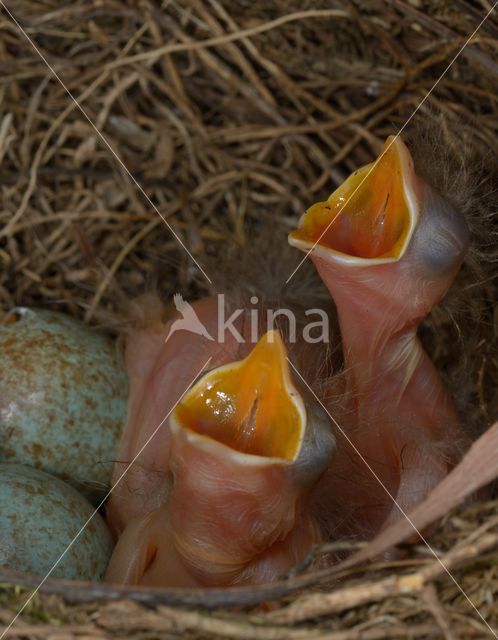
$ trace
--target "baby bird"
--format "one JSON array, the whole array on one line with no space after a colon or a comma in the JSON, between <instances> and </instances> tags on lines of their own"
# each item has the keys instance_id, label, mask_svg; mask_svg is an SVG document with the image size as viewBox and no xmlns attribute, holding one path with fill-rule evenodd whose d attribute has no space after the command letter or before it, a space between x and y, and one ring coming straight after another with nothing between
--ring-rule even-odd
<instances>
[{"instance_id":1,"label":"baby bird","mask_svg":"<svg viewBox=\"0 0 498 640\"><path fill-rule=\"evenodd\" d=\"M311 269L301 269L292 291L282 293L282 282L295 265L298 255L285 241L284 227L278 235L253 234L254 243L242 252L236 247L232 247L237 259L229 255L231 247L227 247L227 260L231 268L218 262L218 282L224 295L203 298L189 304L188 315L196 319L189 327L181 326L187 314L182 310L172 314L156 295L147 295L137 299L130 310L132 325L123 334L126 367L129 381L128 413L114 467L112 484L116 485L106 506L107 519L115 537L119 537L130 521L160 507L168 497L172 484L170 465L171 443L170 414L176 404L199 376L207 371L245 358L263 334L280 324L281 333L287 348L291 348L290 357L300 370L313 373L313 382L318 377L325 354L322 344L303 344L301 340L293 344L290 327L278 322L265 322L267 309L291 309L296 322L296 333L300 335L309 309L326 301L327 292ZM261 263L261 254L267 257ZM198 331L198 323L204 328Z\"/></svg>"},{"instance_id":2,"label":"baby bird","mask_svg":"<svg viewBox=\"0 0 498 640\"><path fill-rule=\"evenodd\" d=\"M321 539L320 531L308 508L308 492L327 465L334 446L334 439L327 415L306 391L301 395L292 382L285 346L278 332L272 330L262 336L246 358L214 368L200 378L174 408L169 423L169 465L173 478L172 490L159 506L131 519L120 536L105 577L110 581L153 586L216 586L270 582L302 560Z\"/></svg>"},{"instance_id":3,"label":"baby bird","mask_svg":"<svg viewBox=\"0 0 498 640\"><path fill-rule=\"evenodd\" d=\"M338 420L343 423L338 440L338 451L316 493L317 507L336 536L341 532L367 537L400 517L421 500L446 474L451 464L455 462L465 439L450 398L432 362L422 347L416 333L418 325L447 292L465 256L469 242L469 233L464 217L416 174L410 153L400 137L389 137L376 162L357 171L324 202L313 205L303 216L297 229L288 236L290 244L307 252L335 302L340 323L345 367L345 391L350 400L346 411ZM329 402L329 409L334 415L334 406Z\"/></svg>"}]
</instances>

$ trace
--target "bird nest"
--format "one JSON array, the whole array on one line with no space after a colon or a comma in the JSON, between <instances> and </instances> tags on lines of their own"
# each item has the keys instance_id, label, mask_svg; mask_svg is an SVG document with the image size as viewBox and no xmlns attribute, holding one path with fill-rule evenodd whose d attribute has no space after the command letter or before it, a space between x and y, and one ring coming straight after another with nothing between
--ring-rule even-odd
<instances>
[{"instance_id":1,"label":"bird nest","mask_svg":"<svg viewBox=\"0 0 498 640\"><path fill-rule=\"evenodd\" d=\"M128 299L155 288L168 298L177 290L195 297L214 290L183 246L201 266L216 263L216 256L240 253L251 244L253 229L271 228L276 219L290 228L311 203L325 198L347 175L376 156L386 136L401 129L413 143L420 168L467 213L474 240L472 251L449 298L422 327L423 342L453 391L464 423L476 437L498 416L498 357L496 347L496 223L498 84L498 13L494 13L474 32L493 4L487 0L348 0L269 3L258 0L193 0L178 2L76 0L70 3L24 1L3 3L0 15L0 158L1 162L0 305L2 313L17 305L53 308L100 325ZM337 541L315 551L317 562L306 563L273 585L202 591L123 589L48 579L33 596L38 578L2 571L0 614L4 626L28 603L4 637L77 638L202 638L370 640L389 638L486 638L498 627L498 611L493 603L498 591L498 503L491 492L446 514L427 540L439 559L421 542L402 545L401 559L383 562L378 558L341 569L333 561L362 547L358 542Z\"/></svg>"}]
</instances>

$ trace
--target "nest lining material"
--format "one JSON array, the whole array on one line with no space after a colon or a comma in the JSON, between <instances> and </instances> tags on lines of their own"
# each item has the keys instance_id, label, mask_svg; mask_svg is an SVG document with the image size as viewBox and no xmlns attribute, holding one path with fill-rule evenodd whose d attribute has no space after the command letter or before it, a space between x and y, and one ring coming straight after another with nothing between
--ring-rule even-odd
<instances>
[{"instance_id":1,"label":"nest lining material","mask_svg":"<svg viewBox=\"0 0 498 640\"><path fill-rule=\"evenodd\" d=\"M24 2L7 5L145 191L201 265L212 264L215 256L243 251L256 229L278 220L290 227L311 202L325 198L351 171L373 159L386 136L403 125L492 4L484 0L433 1L317 2L279 4L193 0L187 3L77 2L69 4ZM0 156L1 160L0 303L3 313L18 304L49 307L98 323L122 308L123 302L147 289L159 289L168 300L178 290L194 297L211 289L123 168L116 161L5 11L1 15ZM422 545L416 545L402 561L363 566L307 586L296 595L267 594L273 605L254 607L261 599L237 603L237 613L225 611L221 593L216 614L204 611L209 599L171 599L124 600L97 584L86 591L77 585L62 586L57 595L37 594L7 637L161 637L308 638L487 637L489 630ZM493 14L419 109L406 131L420 141L418 155L431 179L466 210L474 234L474 249L448 302L435 312L423 330L424 342L460 400L459 408L471 430L483 431L498 415L498 358L496 348L496 220L493 209L497 183L497 16ZM493 599L497 595L498 502L482 502L448 516L431 538L431 544L444 554L461 553L454 575L492 627L498 625ZM5 625L31 592L11 585L28 580L4 576L0 614Z\"/></svg>"}]
</instances>

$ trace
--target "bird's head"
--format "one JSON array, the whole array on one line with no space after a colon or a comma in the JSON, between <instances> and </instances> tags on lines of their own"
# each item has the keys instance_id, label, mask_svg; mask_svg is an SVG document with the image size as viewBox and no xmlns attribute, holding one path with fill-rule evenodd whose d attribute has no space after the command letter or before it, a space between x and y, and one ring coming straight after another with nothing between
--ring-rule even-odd
<instances>
[{"instance_id":1,"label":"bird's head","mask_svg":"<svg viewBox=\"0 0 498 640\"><path fill-rule=\"evenodd\" d=\"M418 177L409 151L399 136L389 136L377 160L356 171L324 201L313 205L301 218L298 228L289 234L289 243L310 254L326 285L335 295L342 282L349 288L349 295L361 297L374 290L381 307L401 309L413 317L423 316L444 295L464 257L469 243L469 232L463 216L458 212L425 182Z\"/></svg>"},{"instance_id":2,"label":"bird's head","mask_svg":"<svg viewBox=\"0 0 498 640\"><path fill-rule=\"evenodd\" d=\"M324 470L334 447L334 438L326 414L298 389L292 379L285 345L277 331L268 331L244 359L214 369L206 374L193 386L174 410L170 422L173 440L172 465L175 486L170 505L176 547L190 569L204 581L232 581L245 567L249 567L263 555L271 553L260 580L273 579L309 550L310 540L306 541L306 548L293 548L282 558L281 547L297 526L301 526L307 492ZM272 570L271 548L278 543L279 549Z\"/></svg>"},{"instance_id":3,"label":"bird's head","mask_svg":"<svg viewBox=\"0 0 498 640\"><path fill-rule=\"evenodd\" d=\"M313 399L300 392L292 379L284 343L277 331L270 331L263 336L244 359L219 366L200 377L174 409L170 418L171 438L170 468L174 479L170 497L155 511L131 522L118 542L107 575L107 579L159 586L187 585L222 586L242 582L265 582L273 580L303 559L319 539L319 531L309 511L307 497L315 482L324 471L336 444L327 415Z\"/></svg>"}]
</instances>

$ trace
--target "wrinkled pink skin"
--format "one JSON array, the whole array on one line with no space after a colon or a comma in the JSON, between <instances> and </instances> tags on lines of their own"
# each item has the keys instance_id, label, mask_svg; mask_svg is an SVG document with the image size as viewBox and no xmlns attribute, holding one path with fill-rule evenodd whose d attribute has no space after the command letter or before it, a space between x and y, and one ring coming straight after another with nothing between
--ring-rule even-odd
<instances>
[{"instance_id":1,"label":"wrinkled pink skin","mask_svg":"<svg viewBox=\"0 0 498 640\"><path fill-rule=\"evenodd\" d=\"M318 529L304 506L302 491L292 480L287 468L270 461L242 467L238 461L231 459L232 450L212 439L206 448L189 442L184 429L173 432L171 456L174 466L175 483L168 502L146 515L132 521L119 540L106 573L107 581L167 587L224 586L229 584L262 583L271 581L301 560L320 539Z\"/></svg>"},{"instance_id":2,"label":"wrinkled pink skin","mask_svg":"<svg viewBox=\"0 0 498 640\"><path fill-rule=\"evenodd\" d=\"M338 434L338 448L331 464L314 495L315 505L327 527L329 535L351 535L367 538L400 517L423 499L446 474L457 458L465 441L455 410L439 375L415 333L421 321L447 292L461 263L468 244L468 231L463 219L413 175L421 208L420 220L405 254L397 262L373 265L345 265L334 259L312 254L312 260L336 303L340 324L345 364L345 385L350 401L341 415L332 401L328 400L329 409L346 435ZM402 511L393 503L394 498Z\"/></svg>"}]
</instances>

